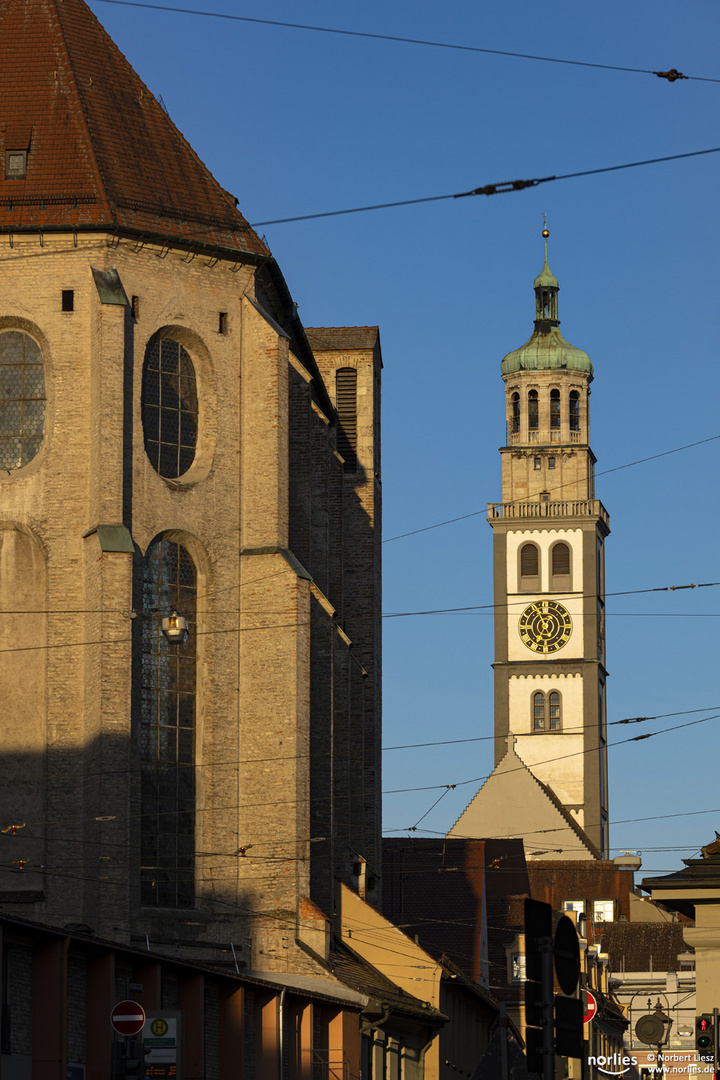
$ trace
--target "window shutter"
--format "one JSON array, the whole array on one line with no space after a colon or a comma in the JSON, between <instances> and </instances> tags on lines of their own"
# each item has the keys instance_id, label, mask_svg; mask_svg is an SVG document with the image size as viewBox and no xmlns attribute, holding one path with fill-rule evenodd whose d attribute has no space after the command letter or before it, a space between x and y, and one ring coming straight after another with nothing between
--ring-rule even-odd
<instances>
[{"instance_id":1,"label":"window shutter","mask_svg":"<svg viewBox=\"0 0 720 1080\"><path fill-rule=\"evenodd\" d=\"M521 548L520 559L520 564L521 576L526 577L538 576L539 572L539 555L538 548L533 544L526 544Z\"/></svg>"},{"instance_id":2,"label":"window shutter","mask_svg":"<svg viewBox=\"0 0 720 1080\"><path fill-rule=\"evenodd\" d=\"M338 369L336 376L336 404L338 419L337 447L345 462L344 467L345 471L353 472L357 471L357 370L350 368Z\"/></svg>"},{"instance_id":3,"label":"window shutter","mask_svg":"<svg viewBox=\"0 0 720 1080\"><path fill-rule=\"evenodd\" d=\"M568 545L564 543L557 543L553 549L552 556L552 571L553 575L562 575L566 576L570 574L570 551Z\"/></svg>"}]
</instances>

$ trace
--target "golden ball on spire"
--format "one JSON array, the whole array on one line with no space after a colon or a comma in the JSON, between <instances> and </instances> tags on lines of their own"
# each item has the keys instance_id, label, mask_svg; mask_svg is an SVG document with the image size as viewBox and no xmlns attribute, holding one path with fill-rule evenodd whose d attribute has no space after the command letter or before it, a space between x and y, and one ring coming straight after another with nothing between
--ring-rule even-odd
<instances>
[{"instance_id":1,"label":"golden ball on spire","mask_svg":"<svg viewBox=\"0 0 720 1080\"><path fill-rule=\"evenodd\" d=\"M547 239L550 236L548 228L544 228L542 232L542 236Z\"/></svg>"},{"instance_id":2,"label":"golden ball on spire","mask_svg":"<svg viewBox=\"0 0 720 1080\"><path fill-rule=\"evenodd\" d=\"M547 228L547 216L545 212L543 212L543 228L542 235L546 240L549 235L549 231Z\"/></svg>"}]
</instances>

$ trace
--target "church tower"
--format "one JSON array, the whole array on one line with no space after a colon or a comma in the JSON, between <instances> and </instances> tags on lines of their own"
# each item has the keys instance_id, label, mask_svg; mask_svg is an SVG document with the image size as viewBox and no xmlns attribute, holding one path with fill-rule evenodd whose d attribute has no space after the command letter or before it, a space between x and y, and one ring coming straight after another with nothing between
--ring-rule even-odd
<instances>
[{"instance_id":1,"label":"church tower","mask_svg":"<svg viewBox=\"0 0 720 1080\"><path fill-rule=\"evenodd\" d=\"M496 767L508 752L516 754L540 783L549 789L603 857L607 857L608 835L605 664L604 541L609 532L609 516L593 489L595 457L589 443L589 402L593 368L588 354L566 342L559 329L558 304L559 283L549 268L547 248L548 229L544 227L545 261L535 283L535 329L526 344L505 356L501 368L506 397L506 445L502 447L502 502L489 505L489 520L493 530L495 629L495 727Z\"/></svg>"}]
</instances>

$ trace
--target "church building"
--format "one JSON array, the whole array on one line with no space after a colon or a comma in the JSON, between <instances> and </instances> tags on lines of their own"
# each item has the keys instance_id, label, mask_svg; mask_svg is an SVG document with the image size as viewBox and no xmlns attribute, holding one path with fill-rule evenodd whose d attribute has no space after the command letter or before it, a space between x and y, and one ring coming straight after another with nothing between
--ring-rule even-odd
<instances>
[{"instance_id":1,"label":"church building","mask_svg":"<svg viewBox=\"0 0 720 1080\"><path fill-rule=\"evenodd\" d=\"M607 790L604 542L609 532L609 515L595 495L594 468L596 459L590 447L590 387L594 370L588 354L568 343L559 330L558 281L548 266L548 228L543 229L546 260L535 282L535 322L530 340L504 357L501 367L506 399L506 439L502 451L502 502L489 505L489 521L493 531L495 636L495 769L448 834L452 837L524 837L527 858L577 859L608 857L608 809Z\"/></svg>"},{"instance_id":2,"label":"church building","mask_svg":"<svg viewBox=\"0 0 720 1080\"><path fill-rule=\"evenodd\" d=\"M17 917L208 963L231 962L234 970L312 970L312 948L322 952L337 877L372 902L377 899L380 855L380 342L376 326L304 328L283 275L268 249L82 0L0 0L0 674L3 784L0 793L0 905Z\"/></svg>"}]
</instances>

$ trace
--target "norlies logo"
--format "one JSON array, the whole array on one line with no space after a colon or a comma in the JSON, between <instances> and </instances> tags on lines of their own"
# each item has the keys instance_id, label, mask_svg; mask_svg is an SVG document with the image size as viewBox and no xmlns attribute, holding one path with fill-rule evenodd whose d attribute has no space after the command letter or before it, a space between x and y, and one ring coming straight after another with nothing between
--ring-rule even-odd
<instances>
[{"instance_id":1,"label":"norlies logo","mask_svg":"<svg viewBox=\"0 0 720 1080\"><path fill-rule=\"evenodd\" d=\"M631 1066L637 1065L638 1061L637 1057L633 1056L632 1057L616 1053L609 1056L592 1056L588 1058L588 1063L596 1066L599 1072L607 1076L616 1077L620 1077L627 1073Z\"/></svg>"}]
</instances>

